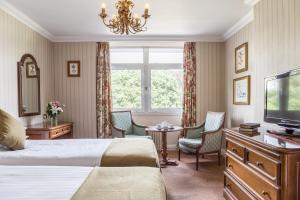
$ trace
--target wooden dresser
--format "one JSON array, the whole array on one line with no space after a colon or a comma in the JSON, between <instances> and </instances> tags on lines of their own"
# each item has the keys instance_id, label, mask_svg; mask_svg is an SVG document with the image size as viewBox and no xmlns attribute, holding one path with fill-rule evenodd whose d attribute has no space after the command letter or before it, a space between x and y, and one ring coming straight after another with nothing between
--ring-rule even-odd
<instances>
[{"instance_id":1,"label":"wooden dresser","mask_svg":"<svg viewBox=\"0 0 300 200\"><path fill-rule=\"evenodd\" d=\"M265 131L260 132L254 136L247 136L238 132L238 129L224 129L226 142L226 158L224 176L224 197L228 200L300 200L300 139L296 139L291 137L287 137L270 134Z\"/></svg>"},{"instance_id":2,"label":"wooden dresser","mask_svg":"<svg viewBox=\"0 0 300 200\"><path fill-rule=\"evenodd\" d=\"M72 138L73 134L73 123L71 122L61 122L56 126L51 126L51 125L47 123L43 123L34 125L28 126L26 130L26 134L29 138L30 139L34 140L53 139L61 139Z\"/></svg>"}]
</instances>

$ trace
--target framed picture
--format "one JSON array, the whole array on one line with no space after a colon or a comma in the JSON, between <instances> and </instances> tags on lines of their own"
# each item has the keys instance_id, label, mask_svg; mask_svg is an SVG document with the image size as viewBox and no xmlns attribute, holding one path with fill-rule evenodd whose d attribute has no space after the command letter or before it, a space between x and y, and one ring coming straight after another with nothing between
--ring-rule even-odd
<instances>
[{"instance_id":1,"label":"framed picture","mask_svg":"<svg viewBox=\"0 0 300 200\"><path fill-rule=\"evenodd\" d=\"M236 73L240 73L248 70L248 43L244 43L235 49L235 71Z\"/></svg>"},{"instance_id":2,"label":"framed picture","mask_svg":"<svg viewBox=\"0 0 300 200\"><path fill-rule=\"evenodd\" d=\"M251 77L249 76L243 76L245 77L238 78L233 80L233 104L238 105L250 105L250 95L251 89L250 91Z\"/></svg>"},{"instance_id":3,"label":"framed picture","mask_svg":"<svg viewBox=\"0 0 300 200\"><path fill-rule=\"evenodd\" d=\"M37 72L38 74L35 64L32 62L27 62L26 65L26 77L29 78L35 78L38 76Z\"/></svg>"},{"instance_id":4,"label":"framed picture","mask_svg":"<svg viewBox=\"0 0 300 200\"><path fill-rule=\"evenodd\" d=\"M80 77L80 61L68 61L68 76L71 77Z\"/></svg>"}]
</instances>

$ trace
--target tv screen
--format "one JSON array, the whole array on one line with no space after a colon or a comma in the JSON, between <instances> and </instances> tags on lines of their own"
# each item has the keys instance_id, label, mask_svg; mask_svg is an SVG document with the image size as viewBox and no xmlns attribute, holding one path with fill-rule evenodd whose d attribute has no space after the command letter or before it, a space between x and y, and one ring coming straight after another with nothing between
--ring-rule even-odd
<instances>
[{"instance_id":1,"label":"tv screen","mask_svg":"<svg viewBox=\"0 0 300 200\"><path fill-rule=\"evenodd\" d=\"M286 73L271 77L265 79L265 114L264 118L266 122L275 123L279 123L283 122L290 123L300 124L300 69L290 71Z\"/></svg>"}]
</instances>

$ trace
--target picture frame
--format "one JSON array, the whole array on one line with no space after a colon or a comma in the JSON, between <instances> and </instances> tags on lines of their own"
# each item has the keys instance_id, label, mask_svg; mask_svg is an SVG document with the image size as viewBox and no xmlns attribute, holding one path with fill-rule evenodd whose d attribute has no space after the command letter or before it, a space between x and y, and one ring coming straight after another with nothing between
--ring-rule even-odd
<instances>
[{"instance_id":1,"label":"picture frame","mask_svg":"<svg viewBox=\"0 0 300 200\"><path fill-rule=\"evenodd\" d=\"M235 73L239 73L244 72L248 70L248 42L246 42L236 48L235 49Z\"/></svg>"},{"instance_id":2,"label":"picture frame","mask_svg":"<svg viewBox=\"0 0 300 200\"><path fill-rule=\"evenodd\" d=\"M68 61L67 64L68 77L80 77L80 61Z\"/></svg>"},{"instance_id":3,"label":"picture frame","mask_svg":"<svg viewBox=\"0 0 300 200\"><path fill-rule=\"evenodd\" d=\"M233 80L233 104L236 105L250 105L251 91L251 77L250 75L242 77L238 78L237 78Z\"/></svg>"},{"instance_id":4,"label":"picture frame","mask_svg":"<svg viewBox=\"0 0 300 200\"><path fill-rule=\"evenodd\" d=\"M36 66L34 62L27 62L26 65L26 77L29 78L34 78L38 77L38 74Z\"/></svg>"}]
</instances>

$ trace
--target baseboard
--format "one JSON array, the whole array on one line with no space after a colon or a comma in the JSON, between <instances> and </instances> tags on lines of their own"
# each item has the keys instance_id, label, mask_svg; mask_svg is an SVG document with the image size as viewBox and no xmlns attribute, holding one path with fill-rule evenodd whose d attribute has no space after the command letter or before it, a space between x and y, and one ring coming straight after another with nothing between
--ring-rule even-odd
<instances>
[{"instance_id":1,"label":"baseboard","mask_svg":"<svg viewBox=\"0 0 300 200\"><path fill-rule=\"evenodd\" d=\"M173 149L173 151L176 150L177 150L177 145L175 144L169 144L171 145L167 145L167 149L172 151Z\"/></svg>"}]
</instances>

